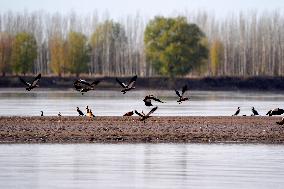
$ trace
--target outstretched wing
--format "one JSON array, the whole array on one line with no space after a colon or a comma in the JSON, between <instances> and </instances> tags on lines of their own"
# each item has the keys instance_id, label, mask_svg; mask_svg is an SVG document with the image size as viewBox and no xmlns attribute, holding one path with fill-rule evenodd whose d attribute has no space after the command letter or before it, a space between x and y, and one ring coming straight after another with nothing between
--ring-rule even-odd
<instances>
[{"instance_id":1,"label":"outstretched wing","mask_svg":"<svg viewBox=\"0 0 284 189\"><path fill-rule=\"evenodd\" d=\"M81 79L80 79L76 81L79 81L77 82L83 85L90 86L92 85L85 80Z\"/></svg>"},{"instance_id":2,"label":"outstretched wing","mask_svg":"<svg viewBox=\"0 0 284 189\"><path fill-rule=\"evenodd\" d=\"M127 85L122 82L117 78L116 77L116 81L124 88L128 87L127 86Z\"/></svg>"},{"instance_id":3,"label":"outstretched wing","mask_svg":"<svg viewBox=\"0 0 284 189\"><path fill-rule=\"evenodd\" d=\"M146 117L150 115L155 111L156 111L158 107L157 106L153 108L152 108L150 112L146 115Z\"/></svg>"},{"instance_id":4,"label":"outstretched wing","mask_svg":"<svg viewBox=\"0 0 284 189\"><path fill-rule=\"evenodd\" d=\"M145 116L143 115L136 110L135 109L135 113L141 117L143 118Z\"/></svg>"},{"instance_id":5,"label":"outstretched wing","mask_svg":"<svg viewBox=\"0 0 284 189\"><path fill-rule=\"evenodd\" d=\"M91 86L93 86L94 88L94 86L99 84L100 82L100 80L95 80L97 81L93 81L91 84Z\"/></svg>"},{"instance_id":6,"label":"outstretched wing","mask_svg":"<svg viewBox=\"0 0 284 189\"><path fill-rule=\"evenodd\" d=\"M25 81L25 80L20 77L19 76L19 80L24 84L29 87L30 85L31 84Z\"/></svg>"},{"instance_id":7,"label":"outstretched wing","mask_svg":"<svg viewBox=\"0 0 284 189\"><path fill-rule=\"evenodd\" d=\"M128 85L128 88L131 88L135 86L135 83L137 79L137 75L133 76L135 77L132 77Z\"/></svg>"},{"instance_id":8,"label":"outstretched wing","mask_svg":"<svg viewBox=\"0 0 284 189\"><path fill-rule=\"evenodd\" d=\"M36 86L39 81L41 78L41 74L38 74L35 78L32 83L32 86Z\"/></svg>"},{"instance_id":9,"label":"outstretched wing","mask_svg":"<svg viewBox=\"0 0 284 189\"><path fill-rule=\"evenodd\" d=\"M152 95L149 95L148 98L158 102L165 103L156 97Z\"/></svg>"},{"instance_id":10,"label":"outstretched wing","mask_svg":"<svg viewBox=\"0 0 284 189\"><path fill-rule=\"evenodd\" d=\"M183 95L187 90L187 85L184 85L182 89L182 97Z\"/></svg>"},{"instance_id":11,"label":"outstretched wing","mask_svg":"<svg viewBox=\"0 0 284 189\"><path fill-rule=\"evenodd\" d=\"M181 96L178 90L175 90L176 93L180 98Z\"/></svg>"}]
</instances>

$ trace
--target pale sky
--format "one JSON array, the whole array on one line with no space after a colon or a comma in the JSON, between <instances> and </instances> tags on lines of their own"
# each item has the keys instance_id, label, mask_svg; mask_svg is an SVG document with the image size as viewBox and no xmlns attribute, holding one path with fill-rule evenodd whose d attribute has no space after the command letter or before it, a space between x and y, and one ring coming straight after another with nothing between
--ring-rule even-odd
<instances>
[{"instance_id":1,"label":"pale sky","mask_svg":"<svg viewBox=\"0 0 284 189\"><path fill-rule=\"evenodd\" d=\"M284 8L284 0L0 0L0 13L10 10L13 11L21 11L26 10L30 11L39 10L44 10L51 13L56 12L67 13L72 10L80 14L91 13L95 10L100 14L108 11L110 16L111 17L115 18L123 16L136 14L137 10L142 16L152 17L158 14L161 15L169 15L186 10L191 11L205 10L215 14L218 17L223 17L229 13L236 13L240 11L248 11L252 10L261 12L262 11L278 10L283 12Z\"/></svg>"}]
</instances>

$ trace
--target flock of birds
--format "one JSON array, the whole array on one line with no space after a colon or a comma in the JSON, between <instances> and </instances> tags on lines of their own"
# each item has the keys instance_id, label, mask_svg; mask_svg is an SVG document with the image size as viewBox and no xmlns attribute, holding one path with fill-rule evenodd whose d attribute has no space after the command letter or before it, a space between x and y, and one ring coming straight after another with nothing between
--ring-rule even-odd
<instances>
[{"instance_id":1,"label":"flock of birds","mask_svg":"<svg viewBox=\"0 0 284 189\"><path fill-rule=\"evenodd\" d=\"M79 91L82 95L87 92L93 90L95 90L95 88L100 82L99 80L93 81L95 82L90 83L85 80L81 79L78 79L73 83L75 90ZM135 84L137 79L137 75L135 75L135 76L131 78L128 84L126 84L118 79L117 77L116 80L122 88L121 93L124 94L129 91L135 89ZM158 109L158 106L153 107L146 115L143 111L141 113L136 110L125 113L123 116L130 116L134 115L134 113L140 116L140 120L145 122L145 120L152 116L149 116ZM29 91L37 87L39 87L39 82L41 78L41 74L38 74L31 82L25 81L23 78L19 77L20 81L24 84L26 85L26 90ZM175 92L178 97L178 98L177 102L180 104L185 101L189 101L189 97L185 97L184 95L187 90L188 90L187 85L183 85L181 92L175 89ZM153 106L152 101L155 101L161 103L165 103L154 95L147 95L143 100L146 106ZM95 117L91 109L87 106L86 109L86 115L77 107L77 111L79 115L80 116L87 116L91 118ZM277 115L281 115L284 113L284 109L276 108L275 109L269 110L266 115L270 116ZM252 107L252 112L251 116L255 116L260 115L254 107ZM236 111L232 116L238 116L240 113L240 107L238 107ZM277 122L276 123L280 125L284 125L284 116L281 121ZM58 116L61 116L61 113L59 111ZM41 111L41 116L43 116L43 111ZM247 115L242 115L245 116Z\"/></svg>"}]
</instances>

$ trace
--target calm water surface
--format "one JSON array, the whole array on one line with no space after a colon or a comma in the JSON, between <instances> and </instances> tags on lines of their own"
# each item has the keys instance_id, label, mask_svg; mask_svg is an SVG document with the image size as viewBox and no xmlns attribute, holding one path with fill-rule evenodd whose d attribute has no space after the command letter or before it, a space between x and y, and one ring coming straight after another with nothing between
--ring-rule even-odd
<instances>
[{"instance_id":1,"label":"calm water surface","mask_svg":"<svg viewBox=\"0 0 284 189\"><path fill-rule=\"evenodd\" d=\"M67 144L63 145L55 144L50 145L34 144L10 144L8 145L0 145L0 188L103 188L111 189L114 188L159 188L163 189L168 188L200 188L221 189L234 188L238 189L243 188L251 188L255 189L266 188L281 189L284 185L284 146L278 145L218 144Z\"/></svg>"},{"instance_id":2,"label":"calm water surface","mask_svg":"<svg viewBox=\"0 0 284 189\"><path fill-rule=\"evenodd\" d=\"M147 90L137 91L132 91L124 95L117 91L92 91L83 95L71 89L63 91L55 90L48 90L36 89L28 93L23 89L0 89L0 116L16 115L21 116L36 115L40 115L40 111L43 110L45 115L57 115L59 111L63 115L77 115L76 108L78 105L83 111L87 104L91 107L95 115L118 116L123 115L124 113L135 109L140 111L143 110L146 112L151 109L145 106L142 101L145 95L152 94L156 95L167 103L152 103L160 108L154 114L158 116L176 115L187 116L194 116L198 115L202 116L231 115L235 112L237 107L241 106L241 114L251 115L251 107L254 106L262 115L266 114L268 110L277 107L284 107L284 94L279 93L257 92L203 91L191 91L185 94L191 98L191 101L180 104L176 102L176 95L174 91L155 91Z\"/></svg>"}]
</instances>

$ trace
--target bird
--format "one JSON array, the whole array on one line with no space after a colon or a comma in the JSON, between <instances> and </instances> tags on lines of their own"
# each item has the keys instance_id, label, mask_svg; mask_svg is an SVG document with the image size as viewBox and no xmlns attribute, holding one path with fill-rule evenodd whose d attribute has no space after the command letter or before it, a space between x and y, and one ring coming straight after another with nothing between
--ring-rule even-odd
<instances>
[{"instance_id":1,"label":"bird","mask_svg":"<svg viewBox=\"0 0 284 189\"><path fill-rule=\"evenodd\" d=\"M39 87L38 83L41 78L41 74L38 74L33 80L31 83L28 82L23 79L24 78L19 77L20 81L27 86L26 89L27 91L31 91L33 89L37 87Z\"/></svg>"},{"instance_id":2,"label":"bird","mask_svg":"<svg viewBox=\"0 0 284 189\"><path fill-rule=\"evenodd\" d=\"M58 114L59 117L62 116L60 111Z\"/></svg>"},{"instance_id":3,"label":"bird","mask_svg":"<svg viewBox=\"0 0 284 189\"><path fill-rule=\"evenodd\" d=\"M89 109L88 105L86 108L87 111L86 115L91 118L94 117L96 116L92 113L91 109Z\"/></svg>"},{"instance_id":4,"label":"bird","mask_svg":"<svg viewBox=\"0 0 284 189\"><path fill-rule=\"evenodd\" d=\"M280 115L284 113L284 109L276 108L275 109L269 110L266 115L272 116L273 115Z\"/></svg>"},{"instance_id":5,"label":"bird","mask_svg":"<svg viewBox=\"0 0 284 189\"><path fill-rule=\"evenodd\" d=\"M43 116L43 111L39 111L41 112L41 116Z\"/></svg>"},{"instance_id":6,"label":"bird","mask_svg":"<svg viewBox=\"0 0 284 189\"><path fill-rule=\"evenodd\" d=\"M143 100L146 106L153 106L151 100L158 101L156 102L165 103L153 95L147 95Z\"/></svg>"},{"instance_id":7,"label":"bird","mask_svg":"<svg viewBox=\"0 0 284 189\"><path fill-rule=\"evenodd\" d=\"M132 111L126 113L122 116L131 116L135 113Z\"/></svg>"},{"instance_id":8,"label":"bird","mask_svg":"<svg viewBox=\"0 0 284 189\"><path fill-rule=\"evenodd\" d=\"M232 116L237 116L240 112L240 107L238 107L237 110Z\"/></svg>"},{"instance_id":9,"label":"bird","mask_svg":"<svg viewBox=\"0 0 284 189\"><path fill-rule=\"evenodd\" d=\"M135 84L137 79L137 75L135 75L135 76L130 79L132 80L130 80L128 85L127 85L119 80L120 79L116 78L116 81L120 84L123 89L120 91L124 94L128 91L133 90L131 89L135 89Z\"/></svg>"},{"instance_id":10,"label":"bird","mask_svg":"<svg viewBox=\"0 0 284 189\"><path fill-rule=\"evenodd\" d=\"M276 122L278 125L283 125L284 123L284 117L280 120L282 121Z\"/></svg>"},{"instance_id":11,"label":"bird","mask_svg":"<svg viewBox=\"0 0 284 189\"><path fill-rule=\"evenodd\" d=\"M175 91L177 95L179 98L180 99L176 101L179 102L180 105L183 101L186 101L190 99L187 97L183 97L184 94L187 90L187 85L184 85L182 88L182 93L180 94L178 90L175 89Z\"/></svg>"},{"instance_id":12,"label":"bird","mask_svg":"<svg viewBox=\"0 0 284 189\"><path fill-rule=\"evenodd\" d=\"M254 109L256 108L252 107L253 116L259 115L259 113Z\"/></svg>"},{"instance_id":13,"label":"bird","mask_svg":"<svg viewBox=\"0 0 284 189\"><path fill-rule=\"evenodd\" d=\"M139 113L136 109L135 112L136 114L141 117L140 120L140 121L144 121L145 124L145 120L151 117L150 115L155 111L156 111L158 107L157 106L153 108L152 108L148 114L144 114L142 110L142 113Z\"/></svg>"},{"instance_id":14,"label":"bird","mask_svg":"<svg viewBox=\"0 0 284 189\"><path fill-rule=\"evenodd\" d=\"M79 114L79 116L84 116L84 113L78 108L80 107L77 107L77 111Z\"/></svg>"},{"instance_id":15,"label":"bird","mask_svg":"<svg viewBox=\"0 0 284 189\"><path fill-rule=\"evenodd\" d=\"M98 85L100 82L100 80L93 81L92 83L86 82L88 81L81 79L77 79L79 80L76 80L73 84L75 88L75 90L79 91L79 93L80 91L82 95L86 92L91 91L89 90L94 90L96 85Z\"/></svg>"}]
</instances>

